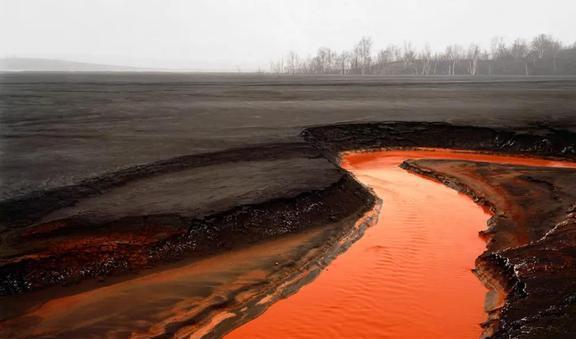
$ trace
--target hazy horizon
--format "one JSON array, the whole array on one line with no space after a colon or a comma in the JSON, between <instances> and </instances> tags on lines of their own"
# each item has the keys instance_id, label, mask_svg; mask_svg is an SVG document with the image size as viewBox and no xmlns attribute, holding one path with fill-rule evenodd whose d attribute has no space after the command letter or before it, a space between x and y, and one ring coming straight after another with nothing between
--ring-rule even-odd
<instances>
[{"instance_id":1,"label":"hazy horizon","mask_svg":"<svg viewBox=\"0 0 576 339\"><path fill-rule=\"evenodd\" d=\"M493 36L500 36L509 42L516 38L530 39L540 33L550 34L567 44L576 43L576 32L572 21L576 14L576 4L566 0L549 0L544 5L535 1L460 1L452 0L424 1L420 0L398 1L267 1L261 0L239 1L227 0L213 1L203 0L190 2L178 0L170 1L112 1L62 0L58 1L0 0L0 58L9 57L40 58L132 67L190 69L212 71L251 71L264 68L290 50L303 56L314 55L319 47L325 46L339 51L351 48L363 35L374 39L374 50L385 48L389 44L402 45L406 40L421 48L428 43L436 52L451 44L467 45L474 42L487 49Z\"/></svg>"}]
</instances>

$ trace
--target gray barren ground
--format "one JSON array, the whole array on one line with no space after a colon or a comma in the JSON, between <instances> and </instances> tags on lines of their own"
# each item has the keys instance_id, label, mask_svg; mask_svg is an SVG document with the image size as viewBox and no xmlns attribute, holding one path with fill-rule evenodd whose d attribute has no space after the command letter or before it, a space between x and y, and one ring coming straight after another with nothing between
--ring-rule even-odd
<instances>
[{"instance_id":1,"label":"gray barren ground","mask_svg":"<svg viewBox=\"0 0 576 339\"><path fill-rule=\"evenodd\" d=\"M186 155L215 152L254 144L296 141L302 129L310 126L349 122L395 121L431 121L465 125L519 128L539 124L576 131L576 78L518 77L487 78L399 77L372 77L244 75L81 73L24 73L20 74L0 74L0 169L2 185L1 200L39 190L74 184L81 180L135 165Z\"/></svg>"}]
</instances>

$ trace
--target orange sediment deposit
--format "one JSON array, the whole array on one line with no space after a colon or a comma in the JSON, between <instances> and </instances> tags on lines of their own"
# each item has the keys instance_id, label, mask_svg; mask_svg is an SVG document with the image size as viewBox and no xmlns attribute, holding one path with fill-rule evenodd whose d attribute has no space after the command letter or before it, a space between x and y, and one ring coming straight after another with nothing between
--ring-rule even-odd
<instances>
[{"instance_id":1,"label":"orange sediment deposit","mask_svg":"<svg viewBox=\"0 0 576 339\"><path fill-rule=\"evenodd\" d=\"M174 322L185 321L214 306L226 301L234 290L261 283L270 279L269 267L274 267L274 261L285 262L296 258L309 251L305 247L315 246L321 233L318 229L236 251L158 271L128 280L69 295L50 297L43 303L38 306L27 309L12 318L0 323L0 332L13 338L37 336L46 336L83 337L93 335L101 337L121 337L138 336L147 337L163 334L165 327ZM217 315L201 328L207 328L212 323L227 318L228 313ZM22 303L22 297L9 299L17 304Z\"/></svg>"},{"instance_id":2,"label":"orange sediment deposit","mask_svg":"<svg viewBox=\"0 0 576 339\"><path fill-rule=\"evenodd\" d=\"M356 152L347 152L342 155L342 166L348 169L353 165L358 166L365 162L375 163L386 163L395 158L412 159L432 159L463 160L513 165L565 168L576 168L576 163L567 161L541 158L522 156L516 156L488 153L480 153L472 151L463 150L441 149L418 148L413 150L400 150L378 151Z\"/></svg>"},{"instance_id":3,"label":"orange sediment deposit","mask_svg":"<svg viewBox=\"0 0 576 339\"><path fill-rule=\"evenodd\" d=\"M290 294L294 289L293 285L306 281L308 274L320 271L331 259L359 237L368 224L372 223L376 212L371 210L358 219L354 216L346 220L285 237L197 261L179 264L150 272L144 275L99 286L86 286L88 290L73 290L61 295L53 294L59 292L48 289L29 295L5 297L5 308L0 323L0 333L11 338L25 338L39 336L74 337L96 336L101 337L142 337L165 336L181 338L198 337L217 331L222 322L236 322L246 311L266 307L285 294Z\"/></svg>"},{"instance_id":4,"label":"orange sediment deposit","mask_svg":"<svg viewBox=\"0 0 576 339\"><path fill-rule=\"evenodd\" d=\"M365 235L346 252L335 260L319 277L296 294L273 305L260 317L231 332L227 338L427 338L478 338L482 332L480 325L487 317L484 307L486 290L472 272L476 258L485 250L486 243L477 234L486 228L489 213L466 196L440 184L401 169L399 165L407 159L440 159L465 160L530 166L571 167L575 164L550 160L442 150L423 150L347 153L342 156L342 165L356 176L359 181L371 188L383 202L378 223L366 231ZM501 304L502 300L491 300L491 304ZM491 298L504 298L500 295Z\"/></svg>"}]
</instances>

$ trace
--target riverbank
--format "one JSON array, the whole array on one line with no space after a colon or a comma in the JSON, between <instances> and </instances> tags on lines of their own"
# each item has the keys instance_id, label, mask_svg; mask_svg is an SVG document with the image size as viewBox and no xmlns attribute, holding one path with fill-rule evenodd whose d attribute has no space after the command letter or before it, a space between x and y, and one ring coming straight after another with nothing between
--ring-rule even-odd
<instances>
[{"instance_id":1,"label":"riverbank","mask_svg":"<svg viewBox=\"0 0 576 339\"><path fill-rule=\"evenodd\" d=\"M442 150L434 151L413 150L363 153L350 152L342 156L342 166L353 174L358 181L371 188L383 202L378 218L378 223L370 227L364 236L332 263L318 278L302 288L297 294L274 305L260 317L230 333L226 338L269 338L280 337L306 339L326 337L333 338L479 338L482 331L480 325L485 319L483 304L486 290L472 273L475 258L484 251L485 243L477 234L485 229L489 214L471 200L442 185L404 170L398 166L407 159L420 158L440 158L458 155L474 159L475 154L460 154Z\"/></svg>"},{"instance_id":2,"label":"riverbank","mask_svg":"<svg viewBox=\"0 0 576 339\"><path fill-rule=\"evenodd\" d=\"M349 152L341 156L343 167L355 174L358 180L371 187L384 202L378 225L332 265L320 278L304 288L299 294L279 303L261 317L231 333L230 338L252 337L256 338L281 337L287 333L293 338L314 338L326 333L331 337L367 336L372 337L466 338L471 337L505 337L510 333L517 337L535 337L553 334L559 337L571 337L571 329L563 320L571 316L566 310L574 288L566 261L555 265L550 260L558 257L557 248L541 238L551 236L560 222L563 226L576 198L576 187L571 184L576 178L576 163L533 158L444 150ZM493 215L486 224L487 215L476 220L472 202L461 197L445 195L430 182L399 169L398 165L412 173L432 179L467 195ZM519 251L525 254L533 252L539 259L514 257L520 274L491 262L495 256L505 260ZM547 304L547 309L562 309L558 313L541 314L537 303ZM489 290L484 303L484 291L473 276L472 270ZM567 277L567 281L548 278L561 270ZM532 328L528 319L538 322L538 328ZM521 322L523 334L516 332ZM546 268L540 267L544 261L549 264ZM560 305L555 305L552 300L560 300ZM487 240L486 246L479 238ZM326 291L338 291L335 295Z\"/></svg>"},{"instance_id":3,"label":"riverbank","mask_svg":"<svg viewBox=\"0 0 576 339\"><path fill-rule=\"evenodd\" d=\"M569 337L575 332L571 323L574 294L576 290L574 263L576 259L570 249L576 247L574 210L576 199L576 163L560 163L541 161L518 162L514 165L481 162L477 163L449 160L426 160L406 161L402 167L412 172L429 177L472 197L476 202L489 208L494 214L489 223L489 228L481 233L488 241L487 251L476 259L476 274L490 290L485 308L490 318L483 324L486 336L497 338L516 337L530 338L547 337ZM558 167L541 167L545 165Z\"/></svg>"},{"instance_id":4,"label":"riverbank","mask_svg":"<svg viewBox=\"0 0 576 339\"><path fill-rule=\"evenodd\" d=\"M74 284L81 280L93 278L99 279L162 265L183 258L200 258L295 233L345 220L351 223L375 204L373 195L337 166L339 154L345 150L425 146L448 148L462 147L478 151L542 156L552 158L575 159L574 134L545 127L517 130L456 126L438 123L379 123L319 127L305 130L303 136L307 143L262 145L216 153L180 157L117 171L72 185L35 193L0 203L3 232L2 282L5 294L18 294L62 284ZM502 270L500 261L494 260L488 264L496 270ZM221 184L225 178L232 178L229 183ZM282 179L280 186L272 186Z\"/></svg>"}]
</instances>

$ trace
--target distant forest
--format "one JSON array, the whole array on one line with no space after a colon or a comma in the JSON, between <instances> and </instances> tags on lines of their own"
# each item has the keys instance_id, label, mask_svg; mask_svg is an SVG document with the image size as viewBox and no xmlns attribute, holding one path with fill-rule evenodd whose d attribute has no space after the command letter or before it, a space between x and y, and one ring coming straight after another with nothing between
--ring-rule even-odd
<instances>
[{"instance_id":1,"label":"distant forest","mask_svg":"<svg viewBox=\"0 0 576 339\"><path fill-rule=\"evenodd\" d=\"M459 45L450 45L442 52L433 52L429 46L417 51L409 41L402 46L390 45L385 49L377 51L373 50L373 39L364 36L352 49L338 52L326 47L319 48L315 56L304 58L291 51L280 60L271 63L271 71L275 73L294 74L363 74L386 75L544 75L561 75L576 74L576 44L566 45L549 35L541 34L529 41L517 39L510 43L506 43L503 38L494 38L489 49L482 49L478 44L471 44L465 48Z\"/></svg>"}]
</instances>

